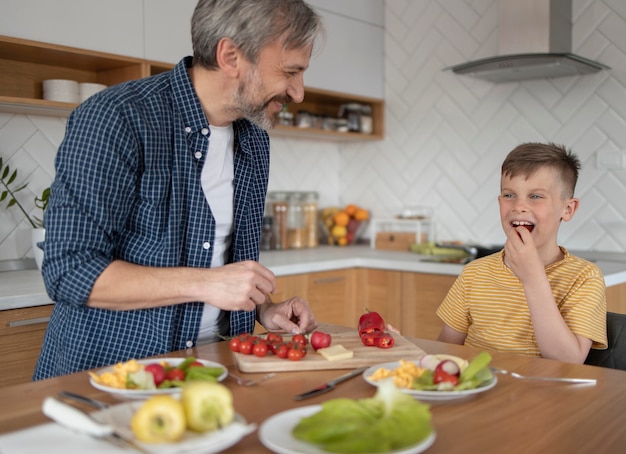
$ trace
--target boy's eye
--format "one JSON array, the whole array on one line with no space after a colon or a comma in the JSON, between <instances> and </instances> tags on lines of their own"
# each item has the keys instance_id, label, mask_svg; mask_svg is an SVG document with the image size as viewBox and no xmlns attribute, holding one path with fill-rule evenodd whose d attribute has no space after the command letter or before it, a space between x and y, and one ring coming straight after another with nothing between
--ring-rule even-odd
<instances>
[{"instance_id":1,"label":"boy's eye","mask_svg":"<svg viewBox=\"0 0 626 454\"><path fill-rule=\"evenodd\" d=\"M510 199L514 197L513 194L505 193L506 194L502 194L501 197Z\"/></svg>"},{"instance_id":2,"label":"boy's eye","mask_svg":"<svg viewBox=\"0 0 626 454\"><path fill-rule=\"evenodd\" d=\"M529 197L532 199L538 199L543 198L539 195L537 194L533 194Z\"/></svg>"}]
</instances>

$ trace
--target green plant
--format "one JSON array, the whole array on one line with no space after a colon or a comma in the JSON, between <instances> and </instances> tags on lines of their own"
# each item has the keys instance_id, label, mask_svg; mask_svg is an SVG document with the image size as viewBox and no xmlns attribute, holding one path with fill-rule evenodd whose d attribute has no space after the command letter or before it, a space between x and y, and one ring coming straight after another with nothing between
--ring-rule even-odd
<instances>
[{"instance_id":1,"label":"green plant","mask_svg":"<svg viewBox=\"0 0 626 454\"><path fill-rule=\"evenodd\" d=\"M5 165L1 156L0 157L0 182L3 187L3 189L0 195L0 203L2 203L6 200L8 200L7 207L17 206L23 214L26 219L31 225L34 228L44 228L44 223L43 219L36 216L31 217L20 203L15 196L16 193L24 189L28 186L28 183L24 183L20 186L16 188L11 188L11 186L17 178L17 169L12 172L8 164ZM45 188L40 197L35 197L34 201L36 206L44 212L47 206L50 193L50 188Z\"/></svg>"}]
</instances>

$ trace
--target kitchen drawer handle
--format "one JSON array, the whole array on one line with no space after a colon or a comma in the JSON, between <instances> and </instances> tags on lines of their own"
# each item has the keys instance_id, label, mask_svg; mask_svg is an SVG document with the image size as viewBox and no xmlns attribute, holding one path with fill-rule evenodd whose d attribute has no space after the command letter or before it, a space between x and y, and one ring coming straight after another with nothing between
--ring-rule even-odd
<instances>
[{"instance_id":1,"label":"kitchen drawer handle","mask_svg":"<svg viewBox=\"0 0 626 454\"><path fill-rule=\"evenodd\" d=\"M25 326L38 324L42 323L46 323L50 321L50 317L48 316L49 317L44 317L29 319L13 321L9 322L9 327L11 328Z\"/></svg>"},{"instance_id":2,"label":"kitchen drawer handle","mask_svg":"<svg viewBox=\"0 0 626 454\"><path fill-rule=\"evenodd\" d=\"M314 280L314 284L327 284L344 281L346 279L343 277L330 277L328 278L324 278L316 279Z\"/></svg>"}]
</instances>

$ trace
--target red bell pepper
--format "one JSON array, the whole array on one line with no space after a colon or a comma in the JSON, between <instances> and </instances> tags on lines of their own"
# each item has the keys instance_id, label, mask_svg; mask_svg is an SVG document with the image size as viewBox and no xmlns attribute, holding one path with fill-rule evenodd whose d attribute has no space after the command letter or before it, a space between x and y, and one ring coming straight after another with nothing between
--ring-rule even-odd
<instances>
[{"instance_id":1,"label":"red bell pepper","mask_svg":"<svg viewBox=\"0 0 626 454\"><path fill-rule=\"evenodd\" d=\"M395 343L395 341L392 335L386 332L384 332L378 337L376 345L378 348L382 348L385 349L393 347Z\"/></svg>"},{"instance_id":2,"label":"red bell pepper","mask_svg":"<svg viewBox=\"0 0 626 454\"><path fill-rule=\"evenodd\" d=\"M366 333L381 332L385 331L385 323L382 317L379 313L375 312L368 312L359 317L358 329L359 335L362 336Z\"/></svg>"},{"instance_id":3,"label":"red bell pepper","mask_svg":"<svg viewBox=\"0 0 626 454\"><path fill-rule=\"evenodd\" d=\"M385 349L393 347L395 341L392 335L386 332L380 331L374 331L376 332L364 333L361 337L362 343L366 346L373 346Z\"/></svg>"}]
</instances>

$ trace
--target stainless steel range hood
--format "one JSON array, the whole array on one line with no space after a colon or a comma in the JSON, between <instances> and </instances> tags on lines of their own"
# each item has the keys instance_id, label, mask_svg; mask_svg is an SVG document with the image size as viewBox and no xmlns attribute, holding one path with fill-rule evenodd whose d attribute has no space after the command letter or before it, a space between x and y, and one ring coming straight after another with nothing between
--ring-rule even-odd
<instances>
[{"instance_id":1,"label":"stainless steel range hood","mask_svg":"<svg viewBox=\"0 0 626 454\"><path fill-rule=\"evenodd\" d=\"M498 21L499 47L498 55L445 68L457 74L488 80L495 83L580 75L593 73L610 68L605 65L571 53L571 34L572 0L499 0Z\"/></svg>"}]
</instances>

